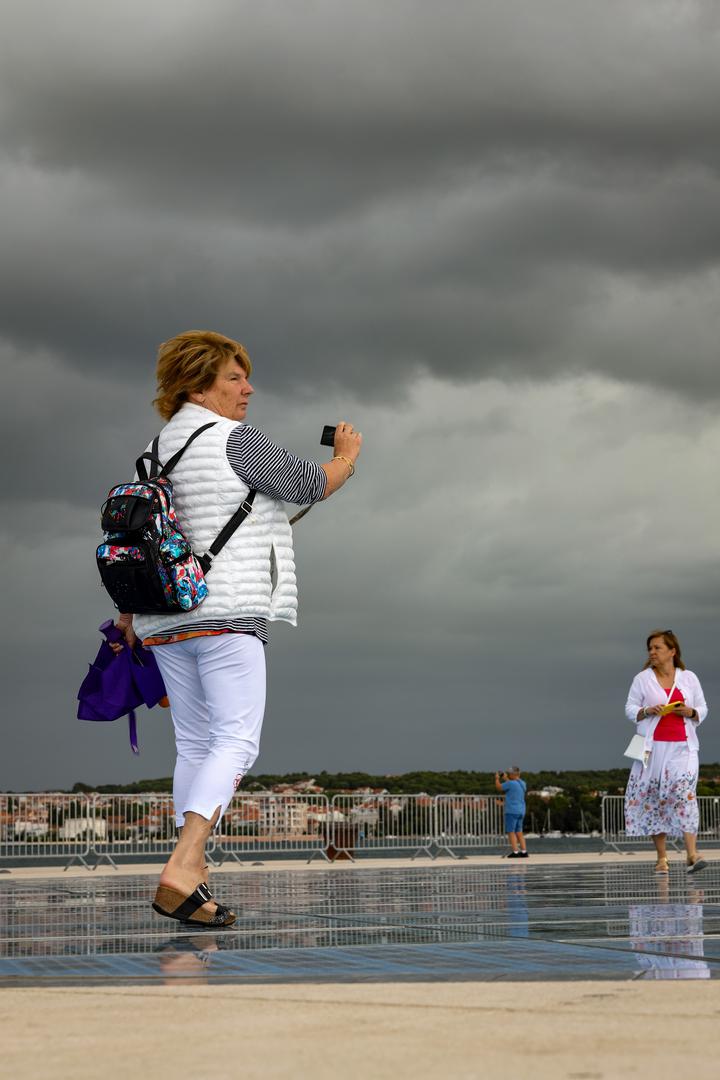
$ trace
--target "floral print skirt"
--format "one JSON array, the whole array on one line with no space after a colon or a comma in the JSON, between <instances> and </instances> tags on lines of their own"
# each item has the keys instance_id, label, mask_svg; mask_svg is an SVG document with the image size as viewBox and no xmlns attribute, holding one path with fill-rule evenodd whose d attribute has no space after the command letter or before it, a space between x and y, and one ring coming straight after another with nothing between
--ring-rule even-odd
<instances>
[{"instance_id":1,"label":"floral print skirt","mask_svg":"<svg viewBox=\"0 0 720 1080\"><path fill-rule=\"evenodd\" d=\"M640 761L635 761L631 770L625 794L625 823L627 836L646 836L664 833L673 837L681 837L683 833L697 834L699 817L696 793L699 765L698 752L690 749L686 741L678 742L655 742L646 769Z\"/></svg>"}]
</instances>

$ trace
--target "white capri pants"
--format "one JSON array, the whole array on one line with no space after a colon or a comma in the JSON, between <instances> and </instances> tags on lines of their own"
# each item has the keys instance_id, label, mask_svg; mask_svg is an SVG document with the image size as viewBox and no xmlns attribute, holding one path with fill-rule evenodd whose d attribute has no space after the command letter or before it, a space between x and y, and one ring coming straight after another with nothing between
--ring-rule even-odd
<instances>
[{"instance_id":1,"label":"white capri pants","mask_svg":"<svg viewBox=\"0 0 720 1080\"><path fill-rule=\"evenodd\" d=\"M238 786L257 758L266 698L266 673L264 647L259 638L250 634L225 633L215 636L201 636L152 648L165 684L174 726L177 755L174 775L173 794L177 825L183 825L185 812L192 811L210 820L219 806L221 818Z\"/></svg>"}]
</instances>

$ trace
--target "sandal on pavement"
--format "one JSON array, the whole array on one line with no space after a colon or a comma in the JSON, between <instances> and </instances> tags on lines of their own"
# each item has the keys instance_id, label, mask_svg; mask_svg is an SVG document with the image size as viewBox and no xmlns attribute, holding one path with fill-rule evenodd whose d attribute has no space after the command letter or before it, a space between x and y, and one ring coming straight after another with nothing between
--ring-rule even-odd
<instances>
[{"instance_id":1,"label":"sandal on pavement","mask_svg":"<svg viewBox=\"0 0 720 1080\"><path fill-rule=\"evenodd\" d=\"M687 873L696 873L706 868L708 864L699 854L692 862L688 861L687 869Z\"/></svg>"},{"instance_id":2,"label":"sandal on pavement","mask_svg":"<svg viewBox=\"0 0 720 1080\"><path fill-rule=\"evenodd\" d=\"M669 874L669 865L667 857L660 857L657 861L655 867L655 872L659 874Z\"/></svg>"},{"instance_id":3,"label":"sandal on pavement","mask_svg":"<svg viewBox=\"0 0 720 1080\"><path fill-rule=\"evenodd\" d=\"M176 920L186 925L204 927L222 927L232 925L236 920L236 915L228 909L217 903L214 912L206 911L203 906L213 899L207 885L202 881L192 894L187 896L175 889L162 885L158 887L152 906L155 911L162 916Z\"/></svg>"}]
</instances>

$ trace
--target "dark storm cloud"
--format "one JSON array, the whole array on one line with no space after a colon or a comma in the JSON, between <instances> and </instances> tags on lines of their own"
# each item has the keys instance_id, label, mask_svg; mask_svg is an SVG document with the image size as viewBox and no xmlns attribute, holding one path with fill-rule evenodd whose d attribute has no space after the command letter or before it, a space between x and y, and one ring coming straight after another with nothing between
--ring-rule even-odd
<instances>
[{"instance_id":1,"label":"dark storm cloud","mask_svg":"<svg viewBox=\"0 0 720 1080\"><path fill-rule=\"evenodd\" d=\"M270 768L494 767L519 744L525 760L551 767L618 763L622 698L649 624L675 625L711 699L719 693L712 647L718 612L713 580L718 519L712 468L718 453L718 266L720 250L718 7L711 3L572 0L378 4L167 2L94 5L73 1L10 6L0 51L3 247L0 275L0 428L11 468L1 494L7 580L8 710L19 718L0 784L15 787L167 774L170 764L167 718L143 722L143 758L126 758L123 730L78 731L73 698L108 607L93 564L99 504L160 425L151 408L156 344L188 326L217 328L246 342L256 364L251 421L302 455L315 457L321 424L349 417L367 436L360 469L349 488L302 522L296 538L303 618L300 633L273 632L268 721L260 766ZM45 678L36 678L38 649L51 652ZM709 724L705 757L720 754Z\"/></svg>"},{"instance_id":2,"label":"dark storm cloud","mask_svg":"<svg viewBox=\"0 0 720 1080\"><path fill-rule=\"evenodd\" d=\"M363 385L368 367L383 378L370 383L370 393L385 393L420 366L433 368L440 362L448 377L469 378L497 370L538 375L560 369L615 365L592 354L604 331L592 322L604 309L611 274L662 289L665 280L712 273L717 251L717 192L707 181L677 176L648 200L641 192L610 189L573 190L550 179L514 181L508 191L489 186L385 205L355 221L301 231L210 225L163 216L126 218L117 208L105 215L101 203L90 212L65 189L24 210L22 189L6 237L17 253L5 272L1 303L6 335L31 348L39 344L58 353L67 364L96 373L108 368L147 373L156 344L183 324L218 326L246 341L258 360L266 385L278 388L311 379ZM705 374L715 346L710 341L688 354L680 381L674 363L664 365L676 384L708 390ZM645 378L655 370L641 355L655 350L654 324L661 312L649 316L644 333L650 349L635 341L625 376ZM677 333L696 336L695 312L677 311ZM701 279L695 289L699 297L707 286Z\"/></svg>"},{"instance_id":3,"label":"dark storm cloud","mask_svg":"<svg viewBox=\"0 0 720 1080\"><path fill-rule=\"evenodd\" d=\"M323 218L380 196L446 181L448 173L477 161L502 163L505 154L518 153L515 169L534 154L606 164L616 158L650 166L676 161L718 165L715 105L720 85L716 61L717 23L710 4L552 2L538 5L502 2L453 4L446 10L422 1L364 8L336 3L175 5L162 16L136 4L102 9L88 18L86 5L67 5L65 19L46 36L37 31L37 4L24 19L26 34L8 39L4 66L4 126L9 144L49 169L79 168L106 176L120 188L136 185L144 201L153 193L162 205L185 204L198 214L197 193L202 189L204 212L299 222L304 212Z\"/></svg>"},{"instance_id":4,"label":"dark storm cloud","mask_svg":"<svg viewBox=\"0 0 720 1080\"><path fill-rule=\"evenodd\" d=\"M293 384L295 373L358 387L358 363L375 365L391 388L442 355L448 377L471 378L490 371L544 374L554 370L592 368L601 361L582 331L590 309L603 308L594 271L653 278L701 273L718 265L720 210L717 181L718 26L712 5L564 3L530 6L518 3L454 4L449 12L421 2L359 8L331 3L296 5L178 4L170 10L108 7L89 15L84 4L70 4L48 33L37 29L37 6L14 13L18 33L8 36L0 77L12 261L3 274L0 312L7 337L23 345L48 347L69 365L95 369L106 360L143 371L156 344L184 324L221 326L270 359L267 385ZM685 364L686 388L707 394L705 351ZM648 378L648 364L641 359L624 376Z\"/></svg>"}]
</instances>

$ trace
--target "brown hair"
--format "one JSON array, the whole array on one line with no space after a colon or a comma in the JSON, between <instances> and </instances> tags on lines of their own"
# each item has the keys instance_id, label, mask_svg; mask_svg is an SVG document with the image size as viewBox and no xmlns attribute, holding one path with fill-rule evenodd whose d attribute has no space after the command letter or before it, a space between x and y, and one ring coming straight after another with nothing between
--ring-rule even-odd
<instances>
[{"instance_id":1,"label":"brown hair","mask_svg":"<svg viewBox=\"0 0 720 1080\"><path fill-rule=\"evenodd\" d=\"M646 647L649 651L650 643L654 638L662 638L668 648L675 649L675 654L673 658L674 666L682 670L686 670L686 665L682 659L681 648L678 640L674 633L670 630L657 629L650 632L647 638ZM643 669L649 668L650 664L649 659L645 664Z\"/></svg>"},{"instance_id":2,"label":"brown hair","mask_svg":"<svg viewBox=\"0 0 720 1080\"><path fill-rule=\"evenodd\" d=\"M158 386L158 394L153 403L163 419L169 420L189 398L190 393L206 391L213 383L223 363L233 356L243 368L247 376L251 374L252 366L249 356L243 345L218 333L205 330L190 330L182 333L161 344L158 351L156 374Z\"/></svg>"}]
</instances>

